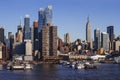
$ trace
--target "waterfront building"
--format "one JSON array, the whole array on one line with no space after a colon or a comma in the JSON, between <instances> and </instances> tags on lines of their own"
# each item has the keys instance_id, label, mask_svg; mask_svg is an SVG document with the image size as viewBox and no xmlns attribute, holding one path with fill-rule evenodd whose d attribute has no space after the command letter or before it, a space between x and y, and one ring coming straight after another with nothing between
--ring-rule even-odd
<instances>
[{"instance_id":1,"label":"waterfront building","mask_svg":"<svg viewBox=\"0 0 120 80\"><path fill-rule=\"evenodd\" d=\"M94 46L95 50L101 49L100 48L100 28L99 30L98 28L94 30Z\"/></svg>"},{"instance_id":2,"label":"waterfront building","mask_svg":"<svg viewBox=\"0 0 120 80\"><path fill-rule=\"evenodd\" d=\"M89 48L92 48L93 45L92 44L91 31L91 29L89 17L88 16L86 27L86 41L88 42L89 46Z\"/></svg>"},{"instance_id":3,"label":"waterfront building","mask_svg":"<svg viewBox=\"0 0 120 80\"><path fill-rule=\"evenodd\" d=\"M30 23L30 19L29 15L25 15L24 22L24 40L27 39L31 39L31 34Z\"/></svg>"},{"instance_id":4,"label":"waterfront building","mask_svg":"<svg viewBox=\"0 0 120 80\"><path fill-rule=\"evenodd\" d=\"M101 46L105 51L109 51L109 36L106 32L102 32L101 35Z\"/></svg>"},{"instance_id":5,"label":"waterfront building","mask_svg":"<svg viewBox=\"0 0 120 80\"><path fill-rule=\"evenodd\" d=\"M70 34L68 33L66 33L64 37L65 41L65 43L70 44Z\"/></svg>"},{"instance_id":6,"label":"waterfront building","mask_svg":"<svg viewBox=\"0 0 120 80\"><path fill-rule=\"evenodd\" d=\"M34 37L33 35L33 41L34 45L33 43L34 47L34 51L38 50L39 49L39 45L38 40L39 42L38 35L38 22L36 21L34 21L33 25L34 29L33 27L34 32L33 30L34 35L33 33Z\"/></svg>"},{"instance_id":7,"label":"waterfront building","mask_svg":"<svg viewBox=\"0 0 120 80\"><path fill-rule=\"evenodd\" d=\"M109 36L110 44L110 49L113 49L113 41L115 37L114 34L114 26L108 26L107 28L107 32Z\"/></svg>"},{"instance_id":8,"label":"waterfront building","mask_svg":"<svg viewBox=\"0 0 120 80\"><path fill-rule=\"evenodd\" d=\"M2 27L0 27L0 42L4 42L4 37L5 39L4 34L4 28Z\"/></svg>"},{"instance_id":9,"label":"waterfront building","mask_svg":"<svg viewBox=\"0 0 120 80\"><path fill-rule=\"evenodd\" d=\"M45 56L52 56L57 55L57 26L52 26L49 25L42 27L42 55Z\"/></svg>"}]
</instances>

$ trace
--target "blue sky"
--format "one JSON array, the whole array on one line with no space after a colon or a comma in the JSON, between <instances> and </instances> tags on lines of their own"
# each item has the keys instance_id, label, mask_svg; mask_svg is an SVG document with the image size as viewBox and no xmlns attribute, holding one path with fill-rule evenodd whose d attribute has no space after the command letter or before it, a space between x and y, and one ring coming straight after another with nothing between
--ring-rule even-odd
<instances>
[{"instance_id":1,"label":"blue sky","mask_svg":"<svg viewBox=\"0 0 120 80\"><path fill-rule=\"evenodd\" d=\"M15 33L17 30L17 25L18 25L20 21L20 17L24 18L26 14L29 14L31 19L31 27L34 20L38 20L38 11L40 7L46 8L48 4L53 6L53 24L57 26L58 26L58 36L63 39L64 39L64 34L68 32L69 34L70 32L71 40L72 42L78 38L85 40L85 31L87 19L88 15L90 17L91 31L93 37L93 33L94 29L98 28L102 31L100 32L106 32L106 27L112 25L114 26L116 36L120 34L120 0L1 0L0 3L0 25L4 26L5 28L5 32L6 34L11 31L11 32ZM22 22L23 24L23 20L22 18Z\"/></svg>"}]
</instances>

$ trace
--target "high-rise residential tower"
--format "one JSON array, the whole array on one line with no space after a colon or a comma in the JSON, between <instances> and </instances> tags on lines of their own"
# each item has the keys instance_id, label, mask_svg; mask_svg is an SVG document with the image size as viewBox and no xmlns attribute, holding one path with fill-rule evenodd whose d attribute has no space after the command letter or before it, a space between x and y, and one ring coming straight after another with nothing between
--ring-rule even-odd
<instances>
[{"instance_id":1,"label":"high-rise residential tower","mask_svg":"<svg viewBox=\"0 0 120 80\"><path fill-rule=\"evenodd\" d=\"M99 30L98 28L94 30L94 44L95 50L98 50L100 47L100 28Z\"/></svg>"},{"instance_id":2,"label":"high-rise residential tower","mask_svg":"<svg viewBox=\"0 0 120 80\"><path fill-rule=\"evenodd\" d=\"M30 24L30 19L29 15L25 15L24 22L24 40L27 39L31 39L31 35Z\"/></svg>"},{"instance_id":3,"label":"high-rise residential tower","mask_svg":"<svg viewBox=\"0 0 120 80\"><path fill-rule=\"evenodd\" d=\"M89 44L89 47L92 48L92 44L91 33L91 29L89 17L88 16L86 27L86 40Z\"/></svg>"},{"instance_id":4,"label":"high-rise residential tower","mask_svg":"<svg viewBox=\"0 0 120 80\"><path fill-rule=\"evenodd\" d=\"M109 49L109 36L106 32L102 32L101 35L101 47L106 51L110 50Z\"/></svg>"},{"instance_id":5,"label":"high-rise residential tower","mask_svg":"<svg viewBox=\"0 0 120 80\"><path fill-rule=\"evenodd\" d=\"M57 53L57 27L55 26L47 26L49 25L42 27L42 55L45 56L55 56Z\"/></svg>"}]
</instances>

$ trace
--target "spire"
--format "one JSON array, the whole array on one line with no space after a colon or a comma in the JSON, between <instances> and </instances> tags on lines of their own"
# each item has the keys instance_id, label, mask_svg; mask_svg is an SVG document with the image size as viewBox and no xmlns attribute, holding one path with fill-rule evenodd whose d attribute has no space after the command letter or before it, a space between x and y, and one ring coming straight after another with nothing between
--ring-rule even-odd
<instances>
[{"instance_id":1,"label":"spire","mask_svg":"<svg viewBox=\"0 0 120 80\"><path fill-rule=\"evenodd\" d=\"M89 16L88 15L87 20L89 23L90 21Z\"/></svg>"},{"instance_id":2,"label":"spire","mask_svg":"<svg viewBox=\"0 0 120 80\"><path fill-rule=\"evenodd\" d=\"M22 27L22 15L20 18L20 24Z\"/></svg>"}]
</instances>

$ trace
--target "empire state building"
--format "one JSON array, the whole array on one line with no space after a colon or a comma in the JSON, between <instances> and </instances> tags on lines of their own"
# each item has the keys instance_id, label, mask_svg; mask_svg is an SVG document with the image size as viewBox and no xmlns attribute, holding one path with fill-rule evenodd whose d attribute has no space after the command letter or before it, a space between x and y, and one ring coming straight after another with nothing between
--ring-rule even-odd
<instances>
[{"instance_id":1,"label":"empire state building","mask_svg":"<svg viewBox=\"0 0 120 80\"><path fill-rule=\"evenodd\" d=\"M88 16L86 27L86 41L91 44L90 45L89 44L90 48L92 48L92 44L91 35L91 28L89 18Z\"/></svg>"}]
</instances>

